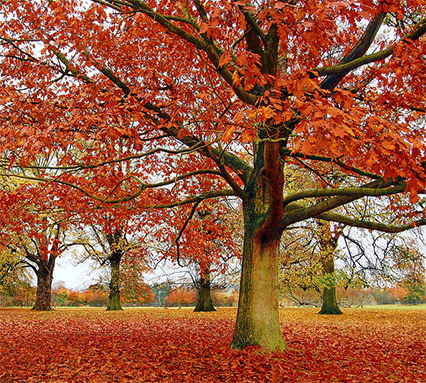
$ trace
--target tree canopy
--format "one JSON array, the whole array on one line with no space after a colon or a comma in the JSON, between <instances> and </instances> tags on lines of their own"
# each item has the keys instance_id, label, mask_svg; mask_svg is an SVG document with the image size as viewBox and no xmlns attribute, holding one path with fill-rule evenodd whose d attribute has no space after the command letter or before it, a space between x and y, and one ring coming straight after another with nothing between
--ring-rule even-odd
<instances>
[{"instance_id":1,"label":"tree canopy","mask_svg":"<svg viewBox=\"0 0 426 383\"><path fill-rule=\"evenodd\" d=\"M77 207L92 213L100 206L110 205L123 212L182 206L179 218L183 223L197 202L207 199L235 196L242 202L245 227L241 289L236 330L232 348L260 345L270 349L285 348L279 325L277 297L278 252L281 233L290 225L312 217L341 222L348 218L332 210L361 198L391 196L386 202L400 213L396 225L408 228L424 223L423 208L415 205L425 186L424 149L426 22L423 1L334 1L312 0L217 1L61 0L23 2L10 0L1 6L0 121L2 152L2 176L19 176L44 183L29 199L53 198L68 212ZM285 165L297 162L318 179L318 185L312 189L292 190L285 187ZM1 203L20 203L15 194L2 192ZM349 176L343 183L334 179L336 170ZM150 214L152 220L162 221L163 210ZM31 175L19 174L16 169L36 169ZM350 224L362 226L370 223L354 218ZM409 192L410 200L399 196ZM70 187L77 191L70 197Z\"/></svg>"}]
</instances>

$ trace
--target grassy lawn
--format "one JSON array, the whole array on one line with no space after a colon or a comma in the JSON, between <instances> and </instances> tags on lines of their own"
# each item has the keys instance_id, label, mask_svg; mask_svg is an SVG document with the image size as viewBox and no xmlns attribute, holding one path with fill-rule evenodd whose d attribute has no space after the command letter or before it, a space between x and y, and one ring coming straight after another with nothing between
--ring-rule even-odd
<instances>
[{"instance_id":1,"label":"grassy lawn","mask_svg":"<svg viewBox=\"0 0 426 383\"><path fill-rule=\"evenodd\" d=\"M191 309L133 308L118 312L107 312L103 309L69 308L43 313L22 309L0 309L0 383L73 382L78 383L141 382L278 382L397 382L426 383L426 314L417 306L413 308L404 306L393 309L375 306L371 308L344 309L344 316L320 316L317 309L304 309L284 308L280 310L283 334L290 349L283 352L268 353L254 346L242 351L230 350L228 346L232 338L236 312L233 308L221 309L213 313L193 313Z\"/></svg>"},{"instance_id":2,"label":"grassy lawn","mask_svg":"<svg viewBox=\"0 0 426 383\"><path fill-rule=\"evenodd\" d=\"M366 305L362 308L367 309L376 309L381 310L379 309L400 310L426 310L426 304L412 305L399 305L394 304L390 305Z\"/></svg>"}]
</instances>

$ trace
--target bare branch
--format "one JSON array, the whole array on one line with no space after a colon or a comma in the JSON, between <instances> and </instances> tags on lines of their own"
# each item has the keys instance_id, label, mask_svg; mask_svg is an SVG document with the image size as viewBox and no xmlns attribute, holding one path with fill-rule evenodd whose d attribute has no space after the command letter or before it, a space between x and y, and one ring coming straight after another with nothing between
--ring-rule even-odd
<instances>
[{"instance_id":1,"label":"bare branch","mask_svg":"<svg viewBox=\"0 0 426 383\"><path fill-rule=\"evenodd\" d=\"M363 56L371 45L376 35L386 16L386 12L381 12L375 16L373 20L371 20L362 37L354 47L339 63L339 65L345 64L350 62L358 58ZM329 76L322 81L320 85L322 89L332 90L346 75L349 71L345 72L342 72L338 74Z\"/></svg>"},{"instance_id":2,"label":"bare branch","mask_svg":"<svg viewBox=\"0 0 426 383\"><path fill-rule=\"evenodd\" d=\"M194 203L191 209L191 211L189 215L185 221L175 240L176 247L177 251L177 261L178 265L182 267L183 265L180 264L180 256L179 241L185 229L191 220L195 213L196 209L200 203L202 201L198 201Z\"/></svg>"},{"instance_id":3,"label":"bare branch","mask_svg":"<svg viewBox=\"0 0 426 383\"><path fill-rule=\"evenodd\" d=\"M392 233L400 233L411 229L417 227L421 226L426 225L426 218L421 219L413 221L407 224L401 225L393 225L380 223L372 221L361 220L338 214L327 212L321 214L316 217L326 221L341 223L345 225L354 227L363 228L371 230L375 230L383 232Z\"/></svg>"},{"instance_id":4,"label":"bare branch","mask_svg":"<svg viewBox=\"0 0 426 383\"><path fill-rule=\"evenodd\" d=\"M364 187L354 188L330 189L319 189L309 190L293 194L289 196L284 199L283 204L285 206L297 200L309 198L330 197L343 196L354 197L358 198L368 196L378 196L391 195L401 193L406 190L407 184L404 182L395 186L380 188L368 188Z\"/></svg>"}]
</instances>

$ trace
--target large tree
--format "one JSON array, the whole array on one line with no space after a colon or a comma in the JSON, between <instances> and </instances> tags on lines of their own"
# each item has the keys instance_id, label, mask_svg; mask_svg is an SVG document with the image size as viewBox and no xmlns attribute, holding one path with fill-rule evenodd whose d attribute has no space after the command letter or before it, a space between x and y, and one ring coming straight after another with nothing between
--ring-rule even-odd
<instances>
[{"instance_id":1,"label":"large tree","mask_svg":"<svg viewBox=\"0 0 426 383\"><path fill-rule=\"evenodd\" d=\"M410 192L412 204L424 186L425 173L421 163L424 155L425 73L425 10L420 0L398 2L361 0L356 2L312 0L217 1L67 0L23 2L12 0L2 5L0 81L0 97L4 106L0 110L2 145L7 163L3 175L15 166L24 167L35 157L55 149L63 157L49 168L39 169L38 179L73 187L100 203L123 204L145 208L179 206L214 197L236 195L242 202L245 228L241 285L236 329L231 346L238 349L258 344L272 350L285 348L279 321L277 288L278 254L281 235L290 225L313 217L338 221L344 218L332 210L358 199ZM352 184L336 185L325 178L324 187L297 191L285 189L284 164L297 160L319 176L325 162L351 176ZM413 226L423 213L414 211L408 219L402 213L400 223ZM118 160L130 164L126 173L121 173L113 166ZM383 28L385 17L394 22ZM411 204L399 208L412 211Z\"/></svg>"}]
</instances>

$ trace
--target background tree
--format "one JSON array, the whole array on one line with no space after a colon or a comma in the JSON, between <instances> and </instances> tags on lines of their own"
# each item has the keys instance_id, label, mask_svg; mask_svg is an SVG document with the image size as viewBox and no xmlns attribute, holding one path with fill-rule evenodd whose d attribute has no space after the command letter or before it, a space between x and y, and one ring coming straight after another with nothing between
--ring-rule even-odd
<instances>
[{"instance_id":1,"label":"background tree","mask_svg":"<svg viewBox=\"0 0 426 383\"><path fill-rule=\"evenodd\" d=\"M143 240L143 247L152 269L158 269L163 266L163 271L161 277L187 287L191 284L199 292L195 311L214 311L211 295L212 286L220 279L221 283L230 270L234 269L235 260L240 257L239 238L236 228L237 219L235 212L239 207L234 200L217 201L212 199L181 208L170 209L167 213L166 225L153 223L149 233ZM182 216L186 218L182 224ZM177 253L172 252L174 247ZM147 216L152 218L152 213Z\"/></svg>"},{"instance_id":2,"label":"background tree","mask_svg":"<svg viewBox=\"0 0 426 383\"><path fill-rule=\"evenodd\" d=\"M413 304L417 304L423 301L426 295L426 277L425 258L411 243L411 247L405 247L399 246L394 249L394 256L397 262L396 262L395 266L401 274L399 285L405 289L406 293L401 297L403 301Z\"/></svg>"},{"instance_id":3,"label":"background tree","mask_svg":"<svg viewBox=\"0 0 426 383\"><path fill-rule=\"evenodd\" d=\"M234 223L235 219L235 215L231 213L229 203L227 206L211 203L204 203L196 212L199 226L198 235L194 234L194 239L197 238L195 242L201 243L203 248L199 249L205 254L201 255L196 255L197 262L198 275L193 278L198 294L197 302L194 311L201 312L216 311L213 305L211 294L212 283L214 272L223 274L226 273L228 264L231 259L240 255L234 244L234 237L236 236ZM185 235L190 235L188 231Z\"/></svg>"},{"instance_id":4,"label":"background tree","mask_svg":"<svg viewBox=\"0 0 426 383\"><path fill-rule=\"evenodd\" d=\"M120 279L120 283L122 294L122 300L124 304L133 305L147 305L153 303L155 298L155 295L149 286L144 282L145 276L150 270L148 268L140 258L136 257L125 257L121 268Z\"/></svg>"},{"instance_id":5,"label":"background tree","mask_svg":"<svg viewBox=\"0 0 426 383\"><path fill-rule=\"evenodd\" d=\"M140 245L128 240L126 236L126 228L129 227L129 223L117 226L113 219L109 218L105 219L103 226L92 224L79 234L79 243L84 247L87 257L83 257L82 262L88 258L96 261L101 268L107 265L109 269L107 274L109 279L108 285L109 297L107 306L107 310L122 310L121 301L121 290L124 282L121 276L121 269L125 256L128 264L132 263L133 271L133 276L129 267L126 274L126 279L129 284L133 283L136 290L140 289L138 285L138 278L142 278L141 273L147 271L147 267L143 265L143 258L132 257L132 253L136 252L140 249ZM139 271L135 270L137 265Z\"/></svg>"},{"instance_id":6,"label":"background tree","mask_svg":"<svg viewBox=\"0 0 426 383\"><path fill-rule=\"evenodd\" d=\"M279 279L280 293L284 301L288 300L295 303L300 306L308 305L312 305L316 306L320 304L321 287L320 283L320 279L322 275L322 268L318 244L314 227L307 224L300 227L295 227L291 230L288 230L284 233L280 247L280 264Z\"/></svg>"},{"instance_id":7,"label":"background tree","mask_svg":"<svg viewBox=\"0 0 426 383\"><path fill-rule=\"evenodd\" d=\"M317 227L319 239L320 252L321 252L320 258L323 271L322 305L319 314L336 315L342 314L337 302L335 268L335 254L337 249L338 241L340 235L338 227L333 233L330 223L319 220L317 220Z\"/></svg>"},{"instance_id":8,"label":"background tree","mask_svg":"<svg viewBox=\"0 0 426 383\"><path fill-rule=\"evenodd\" d=\"M19 254L20 262L16 266L28 267L34 271L37 281L37 287L36 300L33 309L42 311L51 310L51 293L53 277L53 273L57 257L67 248L71 245L66 242L66 235L64 230L59 223L51 222L51 218L43 217L37 226L33 221L31 229L28 228L20 233L14 233L8 240L7 247L10 251Z\"/></svg>"},{"instance_id":9,"label":"background tree","mask_svg":"<svg viewBox=\"0 0 426 383\"><path fill-rule=\"evenodd\" d=\"M30 274L26 268L22 267L23 262L18 253L12 252L6 247L0 252L0 306L13 305L29 306L30 304L34 304L36 295L36 290L33 285L33 280Z\"/></svg>"}]
</instances>

